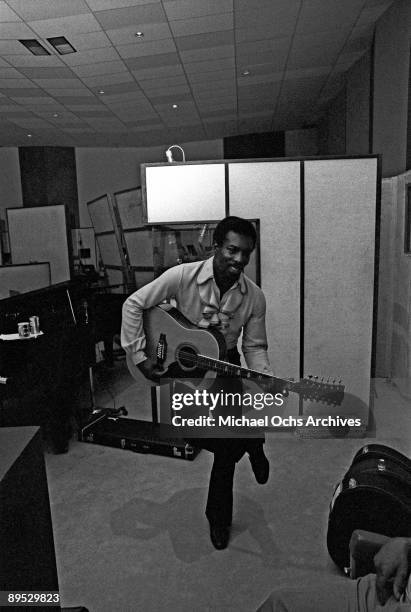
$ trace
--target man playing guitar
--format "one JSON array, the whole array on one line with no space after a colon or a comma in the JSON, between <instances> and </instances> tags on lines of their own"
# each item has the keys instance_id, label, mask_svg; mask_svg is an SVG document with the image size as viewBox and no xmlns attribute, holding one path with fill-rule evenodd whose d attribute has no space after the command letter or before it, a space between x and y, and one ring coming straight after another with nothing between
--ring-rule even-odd
<instances>
[{"instance_id":1,"label":"man playing guitar","mask_svg":"<svg viewBox=\"0 0 411 612\"><path fill-rule=\"evenodd\" d=\"M203 261L182 264L168 269L159 277L130 295L124 303L121 335L122 345L128 356L147 379L158 382L163 372L156 362L145 354L146 340L143 325L143 312L173 297L179 310L188 320L202 328L217 328L224 336L227 349L226 361L240 366L240 355L237 349L237 343L242 331L242 352L248 368L267 374L272 374L267 352L267 340L265 320L265 298L261 289L243 273L258 239L251 221L231 216L222 220L217 226L214 233L215 256ZM206 512L210 527L210 536L215 549L227 548L232 518L233 494L233 481L236 462L247 452L258 484L265 484L269 477L269 463L263 451L264 438L228 438L205 438L197 440L198 445L214 453L214 461L210 478Z\"/></svg>"}]
</instances>

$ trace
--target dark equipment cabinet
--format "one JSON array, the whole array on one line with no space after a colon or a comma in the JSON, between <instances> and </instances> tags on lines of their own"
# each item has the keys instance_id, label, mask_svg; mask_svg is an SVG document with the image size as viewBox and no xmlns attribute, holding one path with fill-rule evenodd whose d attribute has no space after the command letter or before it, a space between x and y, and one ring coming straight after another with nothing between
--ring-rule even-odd
<instances>
[{"instance_id":1,"label":"dark equipment cabinet","mask_svg":"<svg viewBox=\"0 0 411 612\"><path fill-rule=\"evenodd\" d=\"M0 334L17 333L17 322L28 321L31 315L39 316L42 335L22 340L0 340L0 427L39 425L52 451L57 453L66 452L72 432L73 417L78 405L78 396L83 381L87 380L89 367L94 364L94 335L89 313L90 289L85 282L72 281L0 300Z\"/></svg>"}]
</instances>

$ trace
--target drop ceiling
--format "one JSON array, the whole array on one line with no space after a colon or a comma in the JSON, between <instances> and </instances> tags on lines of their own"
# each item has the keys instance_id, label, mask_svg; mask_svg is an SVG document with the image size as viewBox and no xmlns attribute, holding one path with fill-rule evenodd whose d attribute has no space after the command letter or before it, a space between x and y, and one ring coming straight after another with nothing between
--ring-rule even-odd
<instances>
[{"instance_id":1,"label":"drop ceiling","mask_svg":"<svg viewBox=\"0 0 411 612\"><path fill-rule=\"evenodd\" d=\"M247 133L293 129L315 124L327 103L339 91L346 72L370 47L376 22L393 0L164 0L160 2L147 0L0 0L0 146L42 145L93 146L141 146L218 138ZM65 36L77 52L60 56L47 42L47 38ZM34 56L18 39L37 39L50 51L50 55Z\"/></svg>"}]
</instances>

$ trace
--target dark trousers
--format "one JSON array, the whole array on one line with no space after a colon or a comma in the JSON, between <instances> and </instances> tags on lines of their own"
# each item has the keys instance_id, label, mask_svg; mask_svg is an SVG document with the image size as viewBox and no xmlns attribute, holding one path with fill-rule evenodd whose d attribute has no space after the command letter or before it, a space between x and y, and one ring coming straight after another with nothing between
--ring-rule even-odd
<instances>
[{"instance_id":1,"label":"dark trousers","mask_svg":"<svg viewBox=\"0 0 411 612\"><path fill-rule=\"evenodd\" d=\"M214 453L214 461L210 476L208 496L206 508L206 515L210 523L217 524L221 526L230 526L232 521L233 505L233 483L236 463L248 452L252 453L262 449L264 438L244 438L234 437L232 438L201 438L191 442L204 449ZM227 361L240 366L240 356L236 348L228 351ZM230 391L238 391L238 389L229 388ZM219 379L218 387L221 383L221 379ZM230 380L228 384L233 384Z\"/></svg>"},{"instance_id":2,"label":"dark trousers","mask_svg":"<svg viewBox=\"0 0 411 612\"><path fill-rule=\"evenodd\" d=\"M232 521L233 505L233 484L235 468L236 463L241 459L246 452L254 452L262 447L264 440L259 438L257 439L250 439L222 438L220 439L206 439L198 440L202 448L214 453L214 461L210 476L207 502L206 509L206 515L210 523L217 524L221 526L230 526Z\"/></svg>"}]
</instances>

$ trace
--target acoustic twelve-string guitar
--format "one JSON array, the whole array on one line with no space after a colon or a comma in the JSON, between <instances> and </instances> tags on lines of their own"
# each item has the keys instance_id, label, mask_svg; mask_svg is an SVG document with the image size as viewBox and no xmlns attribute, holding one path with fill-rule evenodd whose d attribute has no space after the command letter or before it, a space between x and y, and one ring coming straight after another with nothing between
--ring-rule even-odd
<instances>
[{"instance_id":1,"label":"acoustic twelve-string guitar","mask_svg":"<svg viewBox=\"0 0 411 612\"><path fill-rule=\"evenodd\" d=\"M276 389L298 393L303 399L316 400L339 406L344 398L344 387L341 383L320 380L316 377L310 376L297 381L277 377L232 364L224 360L226 349L224 336L217 330L212 328L204 329L199 328L193 324L175 308L166 303L144 311L144 329L146 337L146 355L157 363L164 371L164 377L167 378L167 373L173 371L172 377L176 378L176 370L193 379L211 380L217 375L246 378L258 381L271 380ZM130 372L136 380L141 379L142 374L127 354L127 364Z\"/></svg>"}]
</instances>

